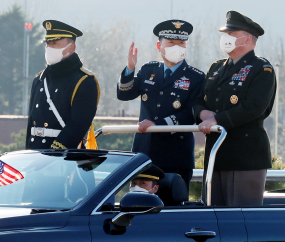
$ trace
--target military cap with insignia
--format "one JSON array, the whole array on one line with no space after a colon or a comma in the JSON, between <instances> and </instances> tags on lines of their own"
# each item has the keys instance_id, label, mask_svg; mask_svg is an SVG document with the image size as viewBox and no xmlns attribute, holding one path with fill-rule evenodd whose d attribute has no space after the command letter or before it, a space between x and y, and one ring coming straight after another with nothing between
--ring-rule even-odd
<instances>
[{"instance_id":1,"label":"military cap with insignia","mask_svg":"<svg viewBox=\"0 0 285 242\"><path fill-rule=\"evenodd\" d=\"M235 11L232 10L227 12L226 17L227 23L226 21L226 26L220 28L219 30L220 32L231 31L238 31L242 30L247 32L253 35L257 38L265 33L262 27L257 23L248 17L236 11Z\"/></svg>"},{"instance_id":2,"label":"military cap with insignia","mask_svg":"<svg viewBox=\"0 0 285 242\"><path fill-rule=\"evenodd\" d=\"M46 32L45 39L42 41L46 42L55 41L65 38L70 38L74 40L75 41L77 36L78 38L84 34L79 30L69 25L59 21L55 20L46 20L43 22L43 26L46 30Z\"/></svg>"},{"instance_id":3,"label":"military cap with insignia","mask_svg":"<svg viewBox=\"0 0 285 242\"><path fill-rule=\"evenodd\" d=\"M165 174L163 170L162 170L158 167L154 165L151 166L151 167L144 171L135 178L133 179L136 180L143 180L154 181L158 181L164 178Z\"/></svg>"},{"instance_id":4,"label":"military cap with insignia","mask_svg":"<svg viewBox=\"0 0 285 242\"><path fill-rule=\"evenodd\" d=\"M169 20L162 22L155 26L155 29L154 27L153 32L156 36L161 37L167 39L171 39L187 41L189 36L192 32L193 30L193 26L189 23L185 21L181 20L173 19L175 20Z\"/></svg>"}]
</instances>

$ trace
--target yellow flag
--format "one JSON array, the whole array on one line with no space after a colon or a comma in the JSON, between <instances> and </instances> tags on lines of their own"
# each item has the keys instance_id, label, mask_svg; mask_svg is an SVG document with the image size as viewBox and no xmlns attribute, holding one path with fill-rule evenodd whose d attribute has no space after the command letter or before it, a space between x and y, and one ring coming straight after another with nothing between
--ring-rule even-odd
<instances>
[{"instance_id":1,"label":"yellow flag","mask_svg":"<svg viewBox=\"0 0 285 242\"><path fill-rule=\"evenodd\" d=\"M93 149L98 150L98 147L95 137L94 127L92 123L91 125L88 133L87 140L86 149Z\"/></svg>"}]
</instances>

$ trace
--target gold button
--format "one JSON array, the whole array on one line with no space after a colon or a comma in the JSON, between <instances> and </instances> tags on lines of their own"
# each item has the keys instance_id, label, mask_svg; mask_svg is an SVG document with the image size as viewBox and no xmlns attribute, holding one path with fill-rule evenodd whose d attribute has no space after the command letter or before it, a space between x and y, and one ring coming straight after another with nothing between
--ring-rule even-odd
<instances>
[{"instance_id":1,"label":"gold button","mask_svg":"<svg viewBox=\"0 0 285 242\"><path fill-rule=\"evenodd\" d=\"M219 91L222 89L219 87L216 89Z\"/></svg>"},{"instance_id":2,"label":"gold button","mask_svg":"<svg viewBox=\"0 0 285 242\"><path fill-rule=\"evenodd\" d=\"M216 102L217 101L220 99L216 98Z\"/></svg>"},{"instance_id":3,"label":"gold button","mask_svg":"<svg viewBox=\"0 0 285 242\"><path fill-rule=\"evenodd\" d=\"M41 93L43 90L43 88L41 88L40 91Z\"/></svg>"},{"instance_id":4,"label":"gold button","mask_svg":"<svg viewBox=\"0 0 285 242\"><path fill-rule=\"evenodd\" d=\"M44 123L44 127L48 127L48 123Z\"/></svg>"},{"instance_id":5,"label":"gold button","mask_svg":"<svg viewBox=\"0 0 285 242\"><path fill-rule=\"evenodd\" d=\"M159 104L157 104L158 109L161 105Z\"/></svg>"},{"instance_id":6,"label":"gold button","mask_svg":"<svg viewBox=\"0 0 285 242\"><path fill-rule=\"evenodd\" d=\"M160 95L163 95L163 91L160 91Z\"/></svg>"},{"instance_id":7,"label":"gold button","mask_svg":"<svg viewBox=\"0 0 285 242\"><path fill-rule=\"evenodd\" d=\"M39 104L36 104L36 108L40 107L39 106Z\"/></svg>"},{"instance_id":8,"label":"gold button","mask_svg":"<svg viewBox=\"0 0 285 242\"><path fill-rule=\"evenodd\" d=\"M31 142L34 142L34 138L31 138Z\"/></svg>"},{"instance_id":9,"label":"gold button","mask_svg":"<svg viewBox=\"0 0 285 242\"><path fill-rule=\"evenodd\" d=\"M52 110L51 106L50 108L49 106L49 110Z\"/></svg>"},{"instance_id":10,"label":"gold button","mask_svg":"<svg viewBox=\"0 0 285 242\"><path fill-rule=\"evenodd\" d=\"M36 126L36 121L33 121L34 126Z\"/></svg>"},{"instance_id":11,"label":"gold button","mask_svg":"<svg viewBox=\"0 0 285 242\"><path fill-rule=\"evenodd\" d=\"M55 92L58 92L58 89L56 89Z\"/></svg>"},{"instance_id":12,"label":"gold button","mask_svg":"<svg viewBox=\"0 0 285 242\"><path fill-rule=\"evenodd\" d=\"M44 139L43 138L42 143L46 143L46 139Z\"/></svg>"},{"instance_id":13,"label":"gold button","mask_svg":"<svg viewBox=\"0 0 285 242\"><path fill-rule=\"evenodd\" d=\"M217 109L216 112L217 113L220 111Z\"/></svg>"},{"instance_id":14,"label":"gold button","mask_svg":"<svg viewBox=\"0 0 285 242\"><path fill-rule=\"evenodd\" d=\"M157 120L158 119L157 115L155 118L154 116L154 120Z\"/></svg>"}]
</instances>

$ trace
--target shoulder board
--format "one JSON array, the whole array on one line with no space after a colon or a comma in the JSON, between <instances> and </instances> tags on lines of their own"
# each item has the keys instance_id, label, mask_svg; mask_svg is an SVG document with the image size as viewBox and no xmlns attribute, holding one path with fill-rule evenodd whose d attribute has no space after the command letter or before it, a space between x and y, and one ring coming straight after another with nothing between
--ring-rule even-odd
<instances>
[{"instance_id":1,"label":"shoulder board","mask_svg":"<svg viewBox=\"0 0 285 242\"><path fill-rule=\"evenodd\" d=\"M44 70L43 70L41 71L37 74L36 75L37 78Z\"/></svg>"},{"instance_id":2,"label":"shoulder board","mask_svg":"<svg viewBox=\"0 0 285 242\"><path fill-rule=\"evenodd\" d=\"M155 61L150 61L152 62L148 62L143 65L157 65L161 62Z\"/></svg>"},{"instance_id":3,"label":"shoulder board","mask_svg":"<svg viewBox=\"0 0 285 242\"><path fill-rule=\"evenodd\" d=\"M81 67L80 70L86 74L91 76L95 76L95 74L87 69L86 69L83 67Z\"/></svg>"},{"instance_id":4,"label":"shoulder board","mask_svg":"<svg viewBox=\"0 0 285 242\"><path fill-rule=\"evenodd\" d=\"M228 59L227 58L223 58L223 59L218 60L212 64L217 63L224 62Z\"/></svg>"},{"instance_id":5,"label":"shoulder board","mask_svg":"<svg viewBox=\"0 0 285 242\"><path fill-rule=\"evenodd\" d=\"M188 68L196 73L198 73L200 75L205 75L204 72L201 71L196 68L189 65Z\"/></svg>"},{"instance_id":6,"label":"shoulder board","mask_svg":"<svg viewBox=\"0 0 285 242\"><path fill-rule=\"evenodd\" d=\"M265 63L269 63L269 61L263 57L257 56L257 60L258 59L264 62Z\"/></svg>"}]
</instances>

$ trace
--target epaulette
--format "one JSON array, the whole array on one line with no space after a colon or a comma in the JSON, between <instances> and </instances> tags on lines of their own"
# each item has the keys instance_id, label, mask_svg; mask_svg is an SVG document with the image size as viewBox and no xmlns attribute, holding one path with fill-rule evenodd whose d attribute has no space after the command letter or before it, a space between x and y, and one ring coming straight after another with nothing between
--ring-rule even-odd
<instances>
[{"instance_id":1,"label":"epaulette","mask_svg":"<svg viewBox=\"0 0 285 242\"><path fill-rule=\"evenodd\" d=\"M264 62L265 63L269 63L269 61L263 57L257 56L256 55L257 59L258 59Z\"/></svg>"},{"instance_id":2,"label":"epaulette","mask_svg":"<svg viewBox=\"0 0 285 242\"><path fill-rule=\"evenodd\" d=\"M87 69L83 67L81 67L80 70L86 74L90 76L95 76L95 74Z\"/></svg>"},{"instance_id":3,"label":"epaulette","mask_svg":"<svg viewBox=\"0 0 285 242\"><path fill-rule=\"evenodd\" d=\"M201 71L196 68L189 65L188 64L188 68L196 73L198 73L200 75L205 75L204 72Z\"/></svg>"},{"instance_id":4,"label":"epaulette","mask_svg":"<svg viewBox=\"0 0 285 242\"><path fill-rule=\"evenodd\" d=\"M37 73L35 77L37 77L45 70L40 71L38 74Z\"/></svg>"},{"instance_id":5,"label":"epaulette","mask_svg":"<svg viewBox=\"0 0 285 242\"><path fill-rule=\"evenodd\" d=\"M157 61L151 61L146 63L145 62L144 66L147 65L158 65L161 63Z\"/></svg>"}]
</instances>

